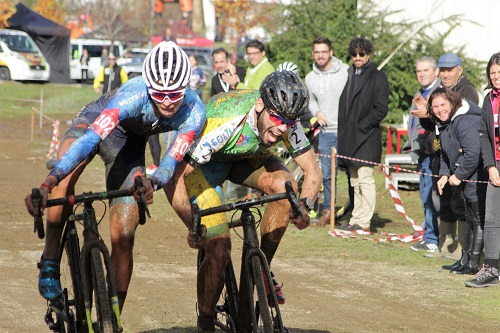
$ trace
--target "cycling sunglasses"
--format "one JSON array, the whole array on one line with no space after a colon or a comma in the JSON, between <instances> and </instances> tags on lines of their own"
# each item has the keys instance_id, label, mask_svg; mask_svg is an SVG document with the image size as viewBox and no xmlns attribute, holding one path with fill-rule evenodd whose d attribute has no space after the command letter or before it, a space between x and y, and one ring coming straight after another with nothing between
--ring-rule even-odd
<instances>
[{"instance_id":1,"label":"cycling sunglasses","mask_svg":"<svg viewBox=\"0 0 500 333\"><path fill-rule=\"evenodd\" d=\"M163 103L167 98L171 103L176 103L184 97L186 90L186 88L183 89L175 91L165 92L157 91L152 89L148 89L148 91L150 95L153 100L159 103Z\"/></svg>"},{"instance_id":2,"label":"cycling sunglasses","mask_svg":"<svg viewBox=\"0 0 500 333\"><path fill-rule=\"evenodd\" d=\"M269 114L269 118L275 125L280 126L284 124L289 128L296 124L297 120L298 119L288 119L271 111L269 108L266 108L266 109Z\"/></svg>"}]
</instances>

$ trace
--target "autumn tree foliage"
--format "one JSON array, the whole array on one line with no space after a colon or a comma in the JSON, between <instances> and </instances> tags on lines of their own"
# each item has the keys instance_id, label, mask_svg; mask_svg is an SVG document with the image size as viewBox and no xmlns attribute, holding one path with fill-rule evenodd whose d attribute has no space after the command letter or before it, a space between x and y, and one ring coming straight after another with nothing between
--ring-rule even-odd
<instances>
[{"instance_id":1,"label":"autumn tree foliage","mask_svg":"<svg viewBox=\"0 0 500 333\"><path fill-rule=\"evenodd\" d=\"M0 28L5 28L9 26L7 21L11 16L15 14L16 10L15 6L9 1L5 0L0 0Z\"/></svg>"},{"instance_id":2,"label":"autumn tree foliage","mask_svg":"<svg viewBox=\"0 0 500 333\"><path fill-rule=\"evenodd\" d=\"M64 26L66 22L65 17L64 6L56 0L39 0L33 5L32 10L48 19Z\"/></svg>"},{"instance_id":3,"label":"autumn tree foliage","mask_svg":"<svg viewBox=\"0 0 500 333\"><path fill-rule=\"evenodd\" d=\"M220 39L223 40L227 38L232 41L236 40L240 31L248 29L258 25L261 26L270 25L269 23L273 21L276 18L271 14L277 5L276 3L267 3L248 0L215 0L214 3L218 25L218 34Z\"/></svg>"}]
</instances>

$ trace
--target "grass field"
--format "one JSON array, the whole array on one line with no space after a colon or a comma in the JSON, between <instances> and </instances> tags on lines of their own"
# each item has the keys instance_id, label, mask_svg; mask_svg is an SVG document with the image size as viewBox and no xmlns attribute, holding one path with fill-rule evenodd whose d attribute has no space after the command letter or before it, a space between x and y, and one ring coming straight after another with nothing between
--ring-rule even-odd
<instances>
[{"instance_id":1,"label":"grass field","mask_svg":"<svg viewBox=\"0 0 500 333\"><path fill-rule=\"evenodd\" d=\"M408 307L416 306L415 312L425 309L433 301L440 303L438 311L449 319L458 317L470 318L470 322L500 324L498 317L500 288L484 290L474 290L464 287L463 281L469 277L452 276L440 270L441 265L451 263L443 259L429 259L410 249L408 243L394 242L376 242L370 240L384 232L400 234L412 234L413 230L410 225L395 208L390 193L385 188L383 175L375 172L377 191L377 204L372 223L378 235L348 239L340 239L329 236L327 232L328 228L318 228L312 227L300 232L294 227L289 228L280 247L278 257L297 262L318 258L333 262L331 269L346 275L351 268L353 275L348 275L347 285L355 281L368 285L380 283L380 288L390 293L393 289L401 291L394 299L408 299ZM0 119L18 117L29 120L32 105L36 107L37 103L29 103L26 99L39 99L43 89L44 111L47 116L61 121L64 127L85 104L98 97L91 86L73 85L31 84L13 83L0 83L2 107L0 111ZM419 224L423 218L418 190L399 191L407 214ZM154 219L152 223L172 218L172 210L162 205L167 205L164 195L159 192L155 193L155 203L151 208ZM32 150L42 158L46 154L51 139L46 130L42 136L38 130ZM347 180L344 174L339 172L338 185L338 202L347 202ZM85 172L103 175L103 164L96 158ZM439 316L422 316L419 320L438 320ZM386 331L397 332L402 331L417 332L413 329L387 329ZM151 162L151 155L146 152L147 162ZM392 271L399 275L391 279ZM26 156L31 156L34 152L26 152ZM235 250L240 247L235 240ZM45 122L45 126L50 126L50 122ZM95 183L100 179L96 176Z\"/></svg>"}]
</instances>

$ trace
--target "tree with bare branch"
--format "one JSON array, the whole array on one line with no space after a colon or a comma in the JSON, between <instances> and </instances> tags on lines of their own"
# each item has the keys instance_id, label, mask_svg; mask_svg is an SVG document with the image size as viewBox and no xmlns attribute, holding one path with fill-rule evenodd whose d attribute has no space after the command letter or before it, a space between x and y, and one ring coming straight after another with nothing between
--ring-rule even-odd
<instances>
[{"instance_id":1,"label":"tree with bare branch","mask_svg":"<svg viewBox=\"0 0 500 333\"><path fill-rule=\"evenodd\" d=\"M126 21L122 19L123 12L129 7L130 0L123 0L119 1L111 0L93 0L90 9L90 13L94 21L94 25L100 29L104 38L111 40L114 43L127 27Z\"/></svg>"},{"instance_id":2,"label":"tree with bare branch","mask_svg":"<svg viewBox=\"0 0 500 333\"><path fill-rule=\"evenodd\" d=\"M15 6L9 1L7 0L0 0L0 28L5 28L9 26L7 21L11 16L15 14L16 10Z\"/></svg>"}]
</instances>

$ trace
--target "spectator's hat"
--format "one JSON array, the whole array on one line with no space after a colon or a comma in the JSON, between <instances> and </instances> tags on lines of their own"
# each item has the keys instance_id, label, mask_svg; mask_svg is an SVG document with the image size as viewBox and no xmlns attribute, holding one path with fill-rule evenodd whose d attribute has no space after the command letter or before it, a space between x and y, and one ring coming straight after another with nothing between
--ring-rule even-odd
<instances>
[{"instance_id":1,"label":"spectator's hat","mask_svg":"<svg viewBox=\"0 0 500 333\"><path fill-rule=\"evenodd\" d=\"M462 65L462 61L456 54L452 53L444 53L439 59L437 65L437 67L442 68L451 68Z\"/></svg>"}]
</instances>

